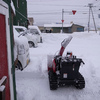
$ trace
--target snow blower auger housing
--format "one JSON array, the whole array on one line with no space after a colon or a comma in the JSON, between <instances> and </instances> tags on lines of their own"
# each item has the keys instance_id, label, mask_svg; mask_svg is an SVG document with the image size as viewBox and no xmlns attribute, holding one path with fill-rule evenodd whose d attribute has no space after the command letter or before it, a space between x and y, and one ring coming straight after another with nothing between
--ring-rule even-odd
<instances>
[{"instance_id":1,"label":"snow blower auger housing","mask_svg":"<svg viewBox=\"0 0 100 100\"><path fill-rule=\"evenodd\" d=\"M69 38L64 39L62 43L61 44L61 48L58 54L59 55L54 56L54 59L53 56L48 56L48 70L49 80L50 86L50 90L56 90L59 86L72 85L79 89L81 89L85 88L85 82L84 77L80 74L79 69L82 62L84 65L84 61L83 63L82 59L75 57L77 56L72 55L72 52L67 52L66 56L64 58L62 55L66 46L68 45L72 38L72 36L67 37Z\"/></svg>"}]
</instances>

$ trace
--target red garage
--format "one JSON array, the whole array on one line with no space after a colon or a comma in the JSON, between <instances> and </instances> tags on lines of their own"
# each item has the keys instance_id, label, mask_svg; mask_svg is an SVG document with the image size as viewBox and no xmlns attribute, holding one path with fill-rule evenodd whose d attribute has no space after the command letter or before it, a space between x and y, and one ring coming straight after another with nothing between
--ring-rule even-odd
<instances>
[{"instance_id":1,"label":"red garage","mask_svg":"<svg viewBox=\"0 0 100 100\"><path fill-rule=\"evenodd\" d=\"M8 10L9 12L8 7L3 1L0 1L0 100L14 100L13 89L13 82L11 70L12 65L11 58L11 51L10 38L9 23L8 24L9 15Z\"/></svg>"}]
</instances>

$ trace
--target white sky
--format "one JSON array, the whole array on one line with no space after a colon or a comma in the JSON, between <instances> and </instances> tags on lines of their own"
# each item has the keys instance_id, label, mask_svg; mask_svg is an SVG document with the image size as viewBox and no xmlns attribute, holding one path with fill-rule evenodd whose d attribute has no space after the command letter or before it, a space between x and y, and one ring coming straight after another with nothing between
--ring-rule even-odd
<instances>
[{"instance_id":1,"label":"white sky","mask_svg":"<svg viewBox=\"0 0 100 100\"><path fill-rule=\"evenodd\" d=\"M77 24L79 24L86 25L87 27L88 19L89 14L88 16L89 8L85 6L89 5L88 4L88 3L92 3L97 7L93 7L94 14L96 22L98 22L98 4L100 4L99 0L95 1L97 0L27 0L28 8L28 15L29 17L33 17L34 18L34 22L38 25L41 25L49 23L61 23L62 17L62 9L64 9L64 11L72 12L70 11L75 10L77 11L75 15L71 15L70 13L64 13L64 23L68 24L72 21ZM92 18L91 16L91 18L91 25L93 21Z\"/></svg>"}]
</instances>

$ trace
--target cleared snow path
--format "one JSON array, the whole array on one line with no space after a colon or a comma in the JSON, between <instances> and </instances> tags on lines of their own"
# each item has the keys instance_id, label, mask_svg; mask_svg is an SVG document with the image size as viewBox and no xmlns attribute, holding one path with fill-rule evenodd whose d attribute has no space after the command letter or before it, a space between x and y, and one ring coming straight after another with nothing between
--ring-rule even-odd
<instances>
[{"instance_id":1,"label":"cleared snow path","mask_svg":"<svg viewBox=\"0 0 100 100\"><path fill-rule=\"evenodd\" d=\"M59 51L61 45L61 41L67 37L69 35L65 34L47 34L43 33L43 44L39 43L39 46L36 48L31 48L30 51L30 58L31 60L28 66L22 71L20 71L16 70L16 81L17 95L17 99L20 100L99 100L100 96L100 35L97 34L93 32L87 33L88 32L85 32L81 33L76 33L70 34L74 37L73 38L69 45L67 46L65 51L64 54L66 54L66 51L72 51L74 55L78 56L78 57L82 58L85 63L85 65L84 66L80 68L80 71L84 77L86 82L86 86L84 89L80 90L79 90L74 87L67 86L65 87L61 87L54 91L51 91L49 88L48 76L47 71L47 55L53 55L58 51Z\"/></svg>"}]
</instances>

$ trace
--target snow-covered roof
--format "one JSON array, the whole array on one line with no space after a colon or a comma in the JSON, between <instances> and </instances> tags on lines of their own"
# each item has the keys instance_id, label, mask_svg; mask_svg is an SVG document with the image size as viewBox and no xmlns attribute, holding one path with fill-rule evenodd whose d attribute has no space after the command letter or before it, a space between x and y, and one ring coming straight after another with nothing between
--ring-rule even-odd
<instances>
[{"instance_id":1,"label":"snow-covered roof","mask_svg":"<svg viewBox=\"0 0 100 100\"><path fill-rule=\"evenodd\" d=\"M8 5L2 0L0 0L0 5L5 7L8 8Z\"/></svg>"},{"instance_id":2,"label":"snow-covered roof","mask_svg":"<svg viewBox=\"0 0 100 100\"><path fill-rule=\"evenodd\" d=\"M52 23L54 24L44 24L44 27L62 27L62 24L56 24ZM63 27L70 27L74 24L63 24Z\"/></svg>"},{"instance_id":3,"label":"snow-covered roof","mask_svg":"<svg viewBox=\"0 0 100 100\"><path fill-rule=\"evenodd\" d=\"M28 28L31 29L37 29L37 30L41 35L41 32L39 28L38 27L38 26L29 25Z\"/></svg>"}]
</instances>

